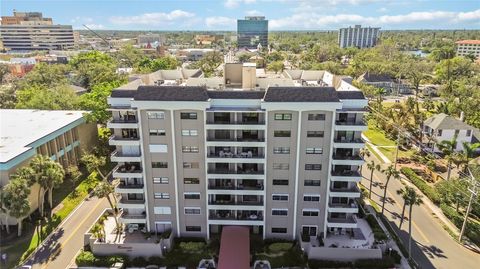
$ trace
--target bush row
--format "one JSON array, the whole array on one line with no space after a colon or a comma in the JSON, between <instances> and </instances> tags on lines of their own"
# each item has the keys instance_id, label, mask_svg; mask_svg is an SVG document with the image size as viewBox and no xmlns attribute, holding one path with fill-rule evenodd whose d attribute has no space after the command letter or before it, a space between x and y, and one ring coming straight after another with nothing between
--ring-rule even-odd
<instances>
[{"instance_id":1,"label":"bush row","mask_svg":"<svg viewBox=\"0 0 480 269\"><path fill-rule=\"evenodd\" d=\"M421 178L410 168L406 167L402 167L400 170L417 188L434 203L438 205L441 201L440 197L433 187L430 186Z\"/></svg>"},{"instance_id":2,"label":"bush row","mask_svg":"<svg viewBox=\"0 0 480 269\"><path fill-rule=\"evenodd\" d=\"M376 241L384 241L388 239L387 236L377 221L373 215L370 214L366 216L366 220L371 228L374 234L374 237Z\"/></svg>"},{"instance_id":3,"label":"bush row","mask_svg":"<svg viewBox=\"0 0 480 269\"><path fill-rule=\"evenodd\" d=\"M308 260L308 264L311 269L324 268L395 268L395 263L393 259L388 257L381 259L363 259L352 262L333 261L329 260Z\"/></svg>"},{"instance_id":4,"label":"bush row","mask_svg":"<svg viewBox=\"0 0 480 269\"><path fill-rule=\"evenodd\" d=\"M460 215L455 209L443 203L440 206L440 207L444 215L452 221L455 225L457 228L461 229L464 220L464 216ZM480 224L479 224L475 222L469 221L466 228L465 235L473 242L478 245L480 244Z\"/></svg>"}]
</instances>

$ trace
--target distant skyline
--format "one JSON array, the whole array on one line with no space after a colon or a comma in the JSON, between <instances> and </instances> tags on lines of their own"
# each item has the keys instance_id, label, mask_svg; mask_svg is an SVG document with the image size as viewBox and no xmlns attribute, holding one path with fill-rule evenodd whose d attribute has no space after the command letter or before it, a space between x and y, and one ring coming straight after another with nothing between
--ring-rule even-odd
<instances>
[{"instance_id":1,"label":"distant skyline","mask_svg":"<svg viewBox=\"0 0 480 269\"><path fill-rule=\"evenodd\" d=\"M476 0L411 0L407 1L399 0L217 0L213 1L191 0L162 1L156 0L35 0L1 0L0 11L2 16L11 15L14 9L18 11L41 11L45 17L52 17L55 24L71 24L76 29L84 29L83 24L95 29L114 30L236 30L236 19L251 15L261 15L269 19L269 30L336 30L341 27L361 24L365 26L380 27L385 30L392 29L480 29L480 1Z\"/></svg>"}]
</instances>

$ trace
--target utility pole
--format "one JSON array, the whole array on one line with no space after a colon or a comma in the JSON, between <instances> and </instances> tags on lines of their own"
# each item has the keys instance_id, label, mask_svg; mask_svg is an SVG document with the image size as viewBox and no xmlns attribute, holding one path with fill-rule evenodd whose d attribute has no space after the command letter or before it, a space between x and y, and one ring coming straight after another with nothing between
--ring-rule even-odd
<instances>
[{"instance_id":1,"label":"utility pole","mask_svg":"<svg viewBox=\"0 0 480 269\"><path fill-rule=\"evenodd\" d=\"M467 225L469 213L470 213L472 203L474 199L478 194L478 189L480 186L480 182L477 182L475 178L470 169L471 168L467 168L469 172L471 180L471 187L468 188L471 194L470 195L469 201L465 215L464 221L462 225L461 231L459 237L459 241L461 242Z\"/></svg>"}]
</instances>

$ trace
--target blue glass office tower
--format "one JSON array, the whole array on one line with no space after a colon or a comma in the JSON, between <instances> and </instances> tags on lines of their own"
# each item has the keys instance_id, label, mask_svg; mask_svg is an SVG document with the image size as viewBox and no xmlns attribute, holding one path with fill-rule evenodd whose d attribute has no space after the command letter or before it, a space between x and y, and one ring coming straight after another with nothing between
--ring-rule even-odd
<instances>
[{"instance_id":1,"label":"blue glass office tower","mask_svg":"<svg viewBox=\"0 0 480 269\"><path fill-rule=\"evenodd\" d=\"M265 20L265 16L248 16L243 19L237 20L237 36L238 48L245 48L256 49L259 43L260 45L265 48L268 46L268 20Z\"/></svg>"}]
</instances>

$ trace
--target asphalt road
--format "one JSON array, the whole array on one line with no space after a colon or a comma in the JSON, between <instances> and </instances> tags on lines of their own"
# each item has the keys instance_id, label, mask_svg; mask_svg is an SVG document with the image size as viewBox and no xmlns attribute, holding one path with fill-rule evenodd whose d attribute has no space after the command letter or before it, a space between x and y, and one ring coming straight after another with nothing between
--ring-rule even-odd
<instances>
[{"instance_id":1,"label":"asphalt road","mask_svg":"<svg viewBox=\"0 0 480 269\"><path fill-rule=\"evenodd\" d=\"M48 241L44 242L39 251L24 264L31 265L33 269L39 269L50 268L54 269L61 268L67 268L80 249L83 248L83 241L84 234L92 226L94 222L104 209L110 206L109 205L106 199L100 199L93 197L86 201L74 212L72 214L68 220L63 223L55 233L50 237Z\"/></svg>"},{"instance_id":2,"label":"asphalt road","mask_svg":"<svg viewBox=\"0 0 480 269\"><path fill-rule=\"evenodd\" d=\"M413 257L421 267L425 269L434 268L445 269L462 268L480 268L480 254L467 249L454 241L448 233L443 228L440 221L436 219L431 210L424 205L414 207L412 214L412 249ZM405 213L406 217L401 230L398 229L400 221L403 202L402 197L395 192L403 187L402 182L391 179L389 183L385 208L385 214L390 223L402 240L408 249L408 206ZM385 181L385 176L376 171L373 178L374 186L372 193L372 199L381 205L381 198L383 195L383 188ZM369 179L362 179L362 184L368 188L369 184L370 172L365 165L362 170L363 175Z\"/></svg>"}]
</instances>

